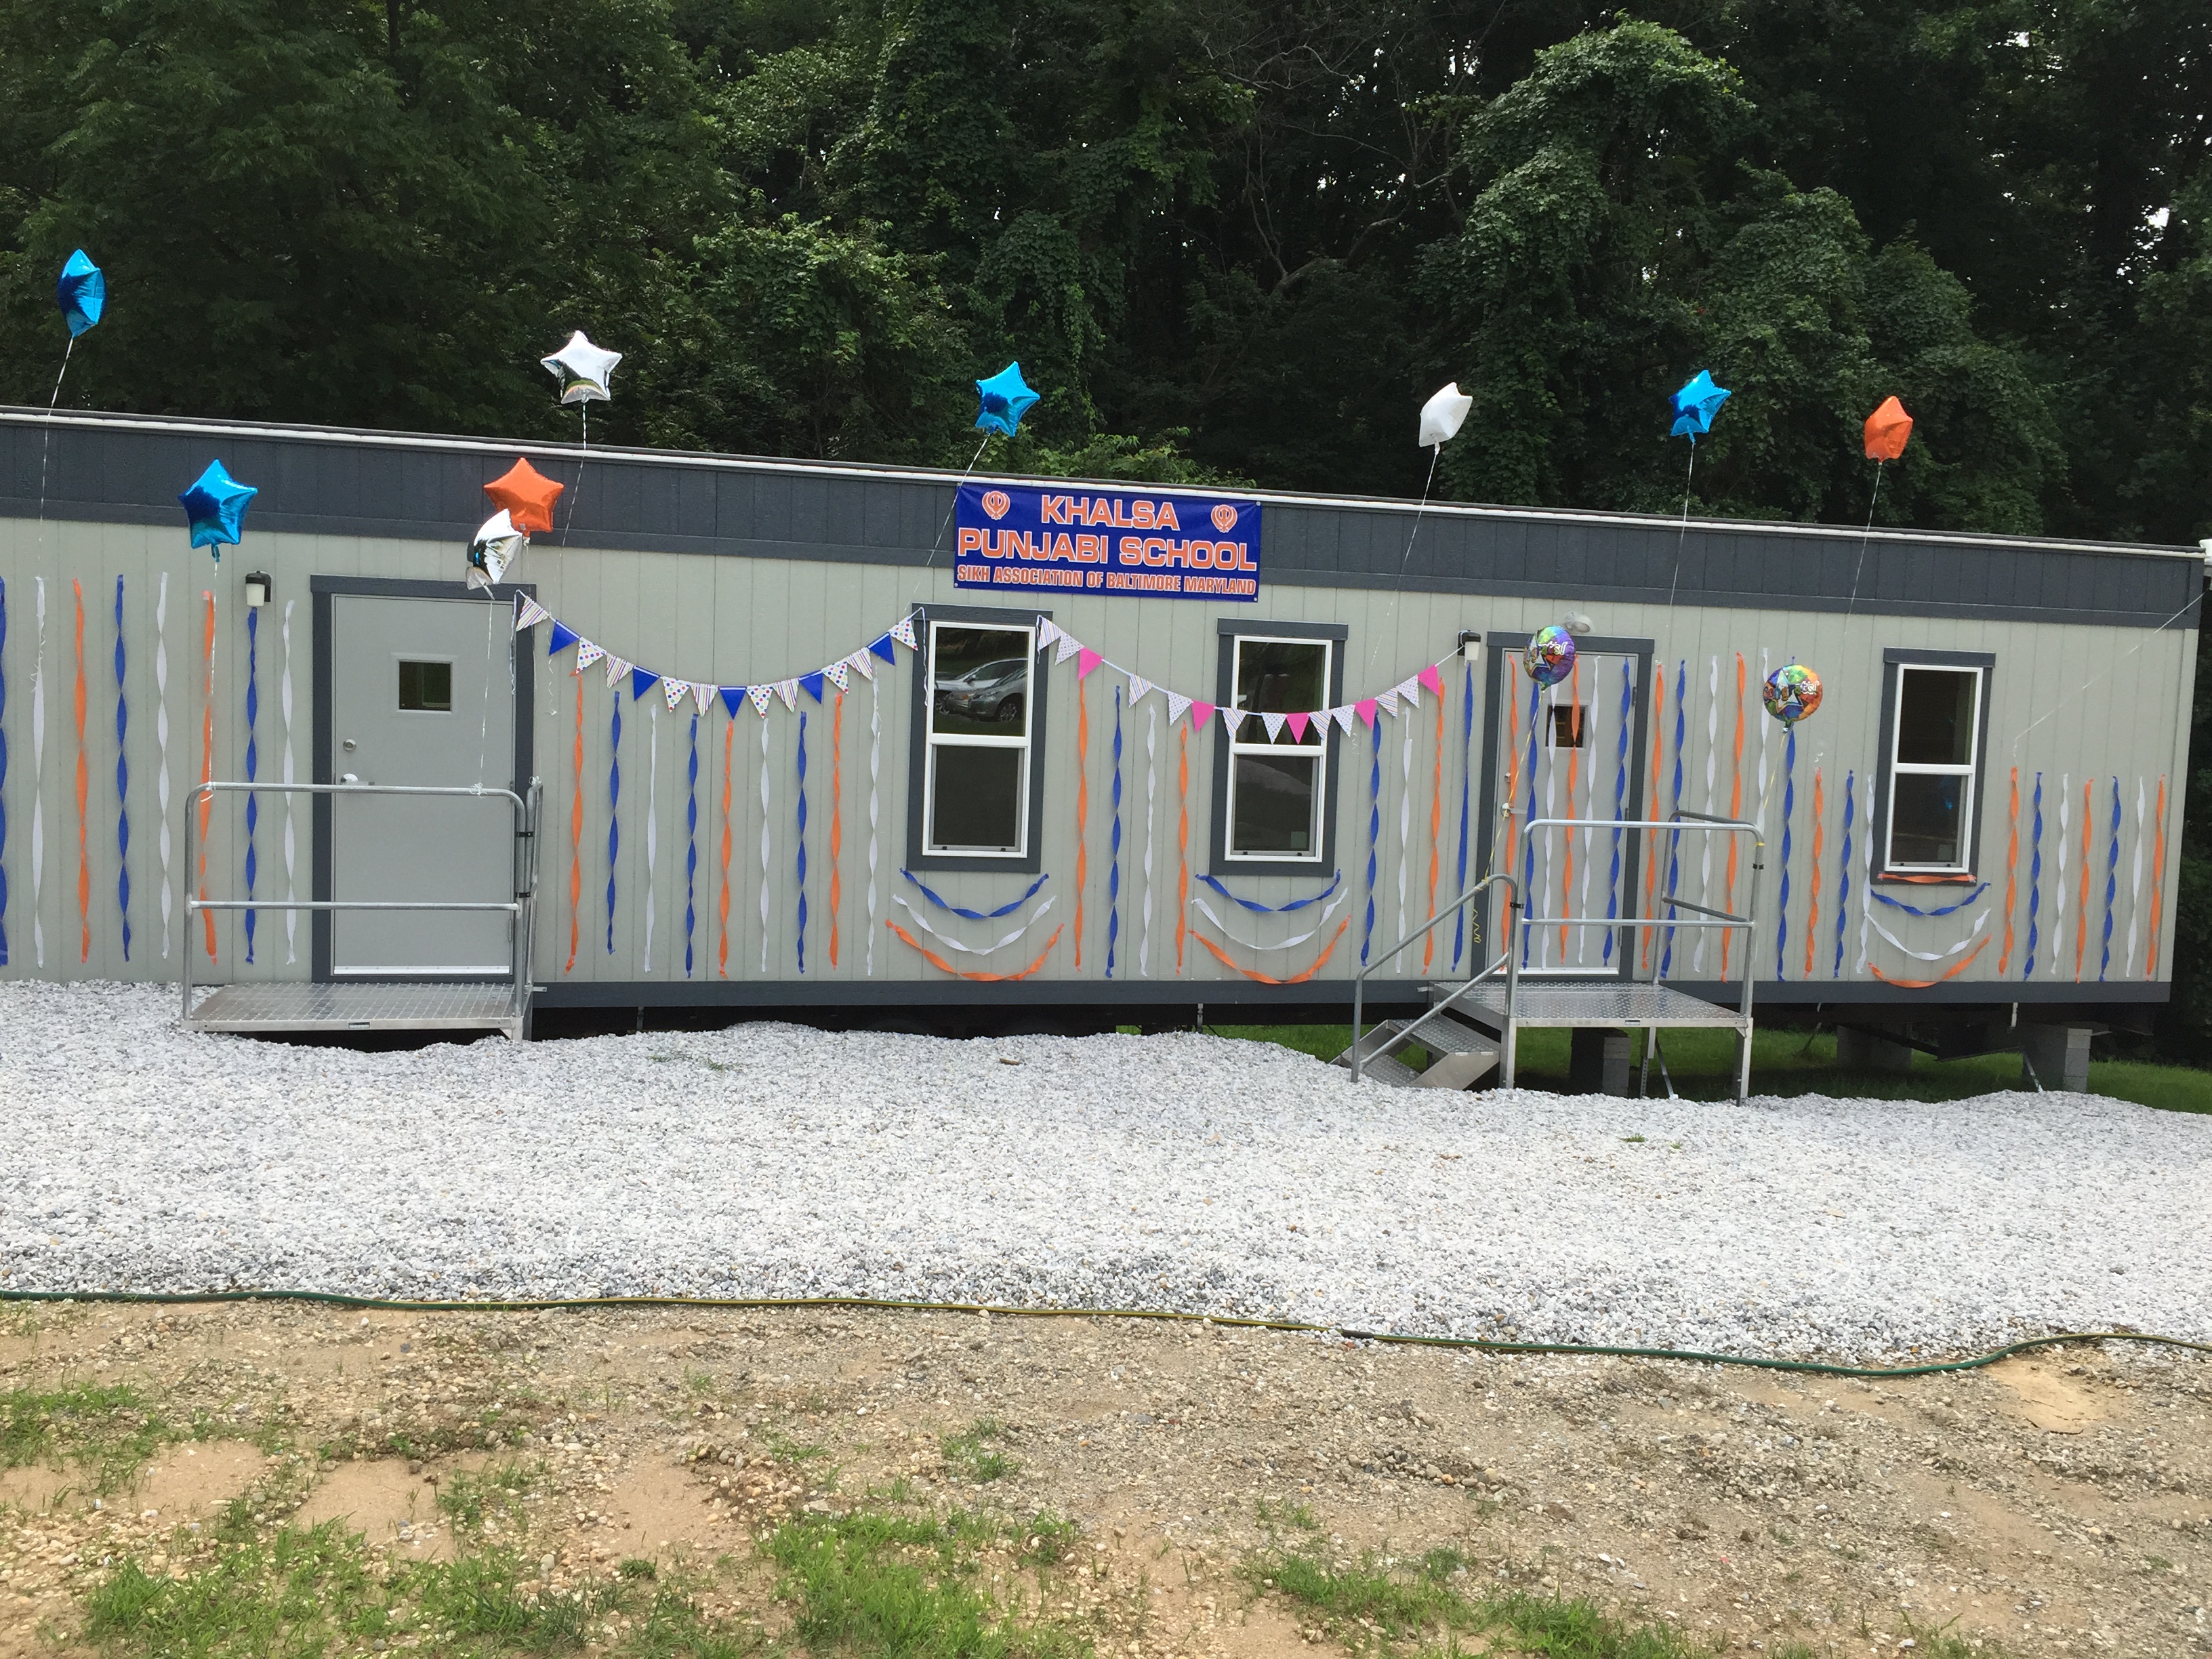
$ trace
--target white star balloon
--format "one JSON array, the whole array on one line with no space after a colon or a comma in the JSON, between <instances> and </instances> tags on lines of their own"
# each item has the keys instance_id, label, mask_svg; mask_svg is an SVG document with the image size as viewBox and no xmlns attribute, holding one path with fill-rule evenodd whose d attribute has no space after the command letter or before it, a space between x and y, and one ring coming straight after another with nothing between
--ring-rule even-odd
<instances>
[{"instance_id":1,"label":"white star balloon","mask_svg":"<svg viewBox=\"0 0 2212 1659\"><path fill-rule=\"evenodd\" d=\"M1455 381L1441 387L1424 405L1419 416L1419 447L1439 447L1456 435L1472 407L1473 398L1462 392Z\"/></svg>"},{"instance_id":2,"label":"white star balloon","mask_svg":"<svg viewBox=\"0 0 2212 1659\"><path fill-rule=\"evenodd\" d=\"M623 354L595 346L580 329L559 351L541 360L542 366L556 377L561 386L560 402L566 404L611 400L611 379Z\"/></svg>"}]
</instances>

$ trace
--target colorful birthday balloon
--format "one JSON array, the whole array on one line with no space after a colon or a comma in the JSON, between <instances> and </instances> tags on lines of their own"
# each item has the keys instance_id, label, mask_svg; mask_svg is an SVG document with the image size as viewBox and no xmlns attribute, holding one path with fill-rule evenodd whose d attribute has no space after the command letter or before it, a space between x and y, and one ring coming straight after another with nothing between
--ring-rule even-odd
<instances>
[{"instance_id":1,"label":"colorful birthday balloon","mask_svg":"<svg viewBox=\"0 0 2212 1659\"><path fill-rule=\"evenodd\" d=\"M1774 671L1765 681L1762 696L1768 714L1785 725L1793 725L1817 712L1823 698L1823 690L1818 674L1802 664L1789 664Z\"/></svg>"},{"instance_id":2,"label":"colorful birthday balloon","mask_svg":"<svg viewBox=\"0 0 2212 1659\"><path fill-rule=\"evenodd\" d=\"M1537 630L1529 640L1523 652L1523 665L1531 680L1541 686L1553 686L1566 679L1573 670L1577 655L1577 647L1572 635L1563 626L1550 624Z\"/></svg>"}]
</instances>

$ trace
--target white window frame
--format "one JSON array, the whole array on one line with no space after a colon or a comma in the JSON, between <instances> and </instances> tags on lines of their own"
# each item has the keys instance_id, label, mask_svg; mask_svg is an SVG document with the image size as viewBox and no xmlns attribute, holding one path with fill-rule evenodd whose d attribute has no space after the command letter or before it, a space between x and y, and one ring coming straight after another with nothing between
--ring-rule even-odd
<instances>
[{"instance_id":1,"label":"white window frame","mask_svg":"<svg viewBox=\"0 0 2212 1659\"><path fill-rule=\"evenodd\" d=\"M1034 765L1033 737L1036 706L1037 651L1036 624L955 617L927 618L927 669L924 685L923 731L926 750L921 824L921 848L926 857L1022 860L1028 857L1030 835L1031 769ZM1029 675L1024 696L1022 727L1018 735L993 736L939 733L935 727L939 635L945 629L1020 635ZM941 846L933 840L938 751L944 747L1019 749L1023 757L1017 790L1019 817L1018 843L1010 849Z\"/></svg>"},{"instance_id":2,"label":"white window frame","mask_svg":"<svg viewBox=\"0 0 2212 1659\"><path fill-rule=\"evenodd\" d=\"M1990 671L1986 665L1901 661L1893 664L1896 677L1885 781L1886 805L1881 872L1902 874L1972 875L1974 866L1984 708ZM1965 763L1902 763L1898 757L1904 720L1906 675L1916 673L1971 676L1975 685L1968 729L1969 751ZM1908 863L1893 858L1898 777L1916 775L1954 776L1963 779L1960 822L1960 859L1952 863Z\"/></svg>"},{"instance_id":3,"label":"white window frame","mask_svg":"<svg viewBox=\"0 0 2212 1659\"><path fill-rule=\"evenodd\" d=\"M1328 721L1317 719L1309 728L1310 738L1288 745L1270 742L1245 742L1243 735L1248 725L1260 719L1255 714L1237 722L1230 735L1222 856L1230 864L1326 864L1328 744ZM1300 757L1310 753L1316 763L1308 852L1237 852L1237 761L1244 755L1283 757L1286 749ZM1241 680L1241 653L1246 644L1280 644L1322 647L1323 653L1320 682L1324 702L1331 694L1337 641L1331 637L1255 633L1233 635L1229 687L1233 700Z\"/></svg>"}]
</instances>

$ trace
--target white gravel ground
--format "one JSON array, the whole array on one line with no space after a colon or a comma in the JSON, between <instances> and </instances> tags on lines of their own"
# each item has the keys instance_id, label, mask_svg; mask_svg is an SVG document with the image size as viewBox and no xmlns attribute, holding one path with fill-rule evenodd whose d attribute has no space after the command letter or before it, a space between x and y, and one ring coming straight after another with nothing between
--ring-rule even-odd
<instances>
[{"instance_id":1,"label":"white gravel ground","mask_svg":"<svg viewBox=\"0 0 2212 1659\"><path fill-rule=\"evenodd\" d=\"M158 988L0 985L0 1286L45 1290L284 1287L402 1297L666 1293L745 1297L858 1296L1279 1316L1362 1328L1790 1354L1960 1350L2032 1333L2122 1327L2212 1340L2212 1121L2092 1097L2004 1093L1947 1105L1802 1098L1731 1106L1520 1093L1465 1095L1365 1085L1289 1050L1195 1035L961 1042L780 1026L370 1054L181 1033Z\"/></svg>"}]
</instances>

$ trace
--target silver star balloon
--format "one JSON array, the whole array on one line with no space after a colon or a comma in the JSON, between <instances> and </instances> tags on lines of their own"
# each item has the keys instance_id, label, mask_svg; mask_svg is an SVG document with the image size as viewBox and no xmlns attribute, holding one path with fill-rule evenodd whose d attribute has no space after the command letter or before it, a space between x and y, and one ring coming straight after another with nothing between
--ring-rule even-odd
<instances>
[{"instance_id":1,"label":"silver star balloon","mask_svg":"<svg viewBox=\"0 0 2212 1659\"><path fill-rule=\"evenodd\" d=\"M623 355L594 345L580 329L559 351L541 360L541 365L560 382L560 402L566 404L611 400L611 378Z\"/></svg>"}]
</instances>

